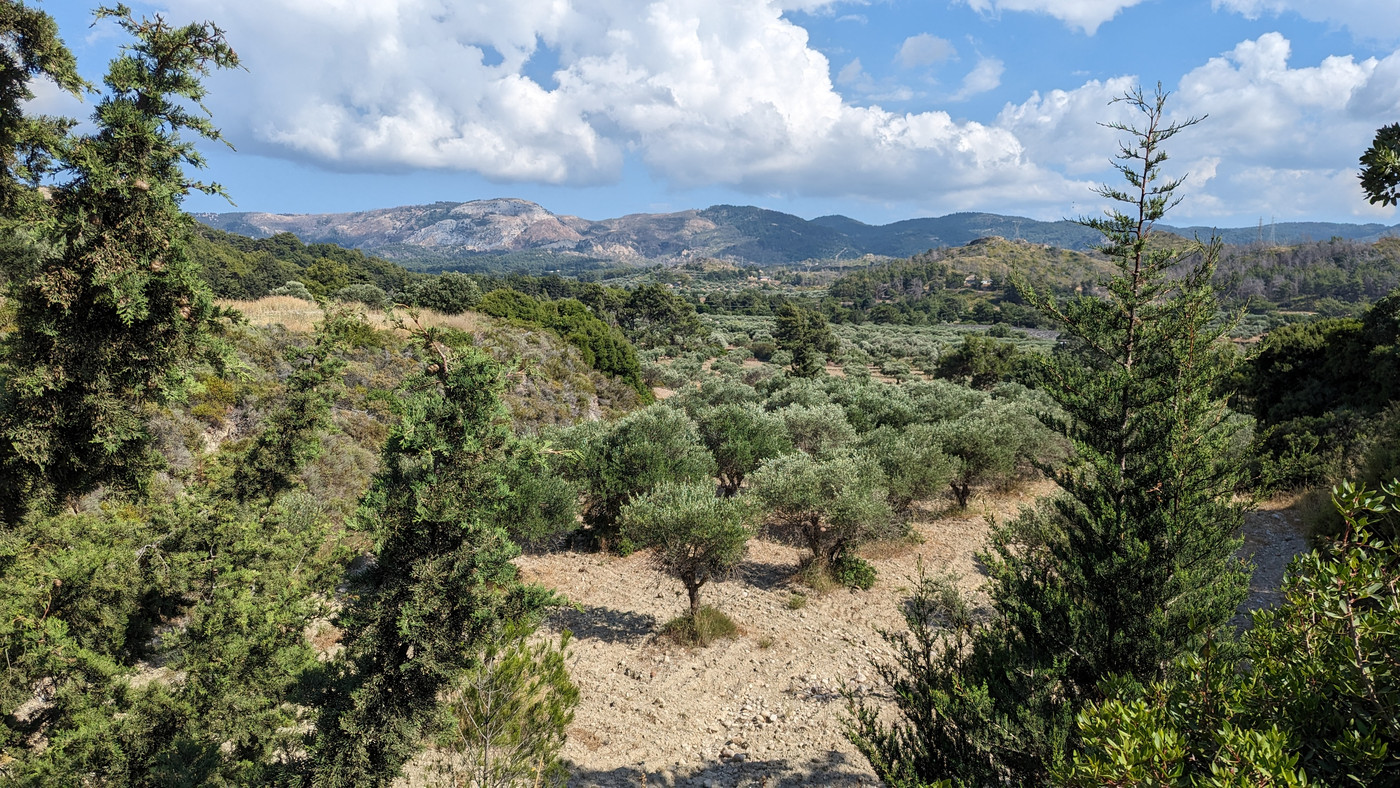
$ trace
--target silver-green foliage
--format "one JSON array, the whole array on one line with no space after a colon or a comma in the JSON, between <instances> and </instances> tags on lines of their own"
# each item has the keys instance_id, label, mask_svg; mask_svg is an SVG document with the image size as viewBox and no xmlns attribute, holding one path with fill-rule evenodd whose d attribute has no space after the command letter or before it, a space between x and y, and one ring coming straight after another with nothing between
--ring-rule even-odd
<instances>
[{"instance_id":1,"label":"silver-green foliage","mask_svg":"<svg viewBox=\"0 0 1400 788\"><path fill-rule=\"evenodd\" d=\"M700 610L700 591L705 584L732 571L745 556L752 531L750 525L756 512L745 497L716 497L713 485L703 482L693 483L664 483L627 505L622 512L622 534L638 546L652 549L655 562L661 568L681 580L688 594L690 616L695 616Z\"/></svg>"},{"instance_id":2,"label":"silver-green foliage","mask_svg":"<svg viewBox=\"0 0 1400 788\"><path fill-rule=\"evenodd\" d=\"M812 551L811 559L820 567L831 566L861 542L896 534L898 530L893 521L883 476L877 464L863 456L838 456L819 460L803 451L778 457L765 463L750 478L753 494L782 533Z\"/></svg>"}]
</instances>

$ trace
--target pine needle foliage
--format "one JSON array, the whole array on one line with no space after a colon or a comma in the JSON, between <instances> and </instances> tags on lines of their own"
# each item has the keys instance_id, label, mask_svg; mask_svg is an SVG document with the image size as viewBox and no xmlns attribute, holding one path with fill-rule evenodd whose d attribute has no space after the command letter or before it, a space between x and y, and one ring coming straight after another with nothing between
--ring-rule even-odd
<instances>
[{"instance_id":1,"label":"pine needle foliage","mask_svg":"<svg viewBox=\"0 0 1400 788\"><path fill-rule=\"evenodd\" d=\"M820 313L785 301L777 312L774 334L778 347L792 353L791 374L797 377L810 378L824 374L824 358L838 349L839 343L831 332L825 317Z\"/></svg>"},{"instance_id":2,"label":"pine needle foliage","mask_svg":"<svg viewBox=\"0 0 1400 788\"><path fill-rule=\"evenodd\" d=\"M477 788L513 788L517 786L563 786L569 773L557 757L581 694L569 676L566 662L571 635L566 629L557 643L549 639L534 639L531 627L508 626L503 636L489 643L479 665L464 675L456 685L447 704L450 719L445 750L456 757L447 759L446 775L452 785L468 785Z\"/></svg>"},{"instance_id":3,"label":"pine needle foliage","mask_svg":"<svg viewBox=\"0 0 1400 788\"><path fill-rule=\"evenodd\" d=\"M511 560L521 551L506 535L513 494L509 481L522 464L543 470L536 450L514 438L501 398L504 382L501 367L480 349L449 347L438 332L429 328L419 334L426 367L401 390L402 416L384 446L379 470L363 500L359 520L374 535L374 559L357 582L357 595L339 624L350 635L335 685L326 701L315 746L315 786L353 786L389 784L440 722L440 697L465 670L473 667L504 621L530 620L554 600L543 588L521 584Z\"/></svg>"},{"instance_id":4,"label":"pine needle foliage","mask_svg":"<svg viewBox=\"0 0 1400 788\"><path fill-rule=\"evenodd\" d=\"M1153 225L1176 203L1181 180L1163 177L1164 143L1200 120L1167 121L1161 89L1152 96L1136 90L1119 99L1138 112L1139 125L1109 124L1129 137L1116 158L1127 188L1103 187L1101 195L1128 207L1083 222L1106 238L1102 250L1117 266L1104 298L1080 297L1061 303L1019 286L1032 302L1064 325L1069 347L1039 367L1043 387L1065 415L1047 422L1071 444L1070 460L1052 473L1062 492L992 531L984 560L994 614L989 621L939 633L937 619L918 612L938 608L937 599L926 599L909 607L910 635L892 635L898 657L880 670L895 690L902 719L891 727L880 722L873 709L856 707L849 735L884 779L897 786L948 780L957 785L1047 785L1050 770L1076 746L1074 714L1100 697L1099 683L1112 674L1154 681L1173 662L1224 627L1246 592L1247 573L1233 555L1243 511L1232 500L1239 472L1228 464L1225 404L1219 393L1230 367L1210 281L1219 244L1202 245L1191 260L1153 243Z\"/></svg>"}]
</instances>

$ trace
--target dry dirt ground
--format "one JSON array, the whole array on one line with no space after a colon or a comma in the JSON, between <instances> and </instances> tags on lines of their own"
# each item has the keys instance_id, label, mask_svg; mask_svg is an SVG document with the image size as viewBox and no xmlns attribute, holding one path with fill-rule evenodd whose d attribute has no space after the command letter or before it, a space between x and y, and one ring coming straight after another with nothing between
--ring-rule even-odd
<instances>
[{"instance_id":1,"label":"dry dirt ground","mask_svg":"<svg viewBox=\"0 0 1400 788\"><path fill-rule=\"evenodd\" d=\"M898 608L913 586L921 564L929 573L955 572L968 590L981 583L974 556L984 540L988 517L1006 517L1050 487L1042 483L1014 497L977 497L966 512L926 513L915 525L924 542L871 559L880 572L876 587L866 592L835 591L819 597L792 580L801 552L782 545L755 540L746 563L732 579L705 587L703 600L727 612L742 628L741 636L700 649L682 648L657 634L660 625L681 612L686 604L679 583L649 567L645 554L622 558L595 554L563 553L519 558L524 576L562 592L580 608L561 612L550 625L575 633L570 669L583 695L563 754L571 769L570 786L877 786L868 764L843 737L841 722L846 706L839 689L845 684L877 704L885 702L870 662L890 656L878 630L904 627ZM1248 517L1245 551L1259 566L1247 607L1273 604L1286 560L1305 547L1301 527L1287 501L1267 505ZM790 603L796 593L807 597L802 607Z\"/></svg>"}]
</instances>

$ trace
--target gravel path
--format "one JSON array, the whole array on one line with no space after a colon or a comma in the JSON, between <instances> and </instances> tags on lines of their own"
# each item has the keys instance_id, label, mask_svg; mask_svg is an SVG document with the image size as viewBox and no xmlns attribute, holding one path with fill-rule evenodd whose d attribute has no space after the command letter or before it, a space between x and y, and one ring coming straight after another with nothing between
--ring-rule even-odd
<instances>
[{"instance_id":1,"label":"gravel path","mask_svg":"<svg viewBox=\"0 0 1400 788\"><path fill-rule=\"evenodd\" d=\"M570 786L877 786L867 763L842 736L843 684L879 703L881 690L869 664L890 654L877 631L904 626L898 608L914 584L920 562L929 573L955 572L968 591L982 582L973 558L987 533L987 515L1004 517L1051 487L1042 483L1012 498L975 499L968 512L945 517L925 516L915 525L924 543L870 559L880 572L876 586L868 592L836 591L820 597L790 580L802 553L787 546L757 540L737 576L704 588L704 601L728 613L743 629L739 637L701 649L686 649L655 635L661 624L682 612L686 602L680 584L650 567L645 554L621 558L596 554L562 553L519 558L524 577L559 590L580 607L560 612L550 626L574 631L570 669L583 694L563 755L571 768ZM1248 516L1245 551L1260 565L1246 610L1275 603L1284 564L1306 545L1295 512L1280 504ZM804 594L807 604L794 608L793 594Z\"/></svg>"}]
</instances>

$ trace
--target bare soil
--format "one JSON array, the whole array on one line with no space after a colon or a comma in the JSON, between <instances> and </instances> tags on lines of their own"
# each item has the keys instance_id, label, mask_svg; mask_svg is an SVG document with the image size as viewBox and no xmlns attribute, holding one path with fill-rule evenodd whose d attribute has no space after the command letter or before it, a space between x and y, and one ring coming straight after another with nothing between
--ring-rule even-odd
<instances>
[{"instance_id":1,"label":"bare soil","mask_svg":"<svg viewBox=\"0 0 1400 788\"><path fill-rule=\"evenodd\" d=\"M890 656L879 630L904 628L899 605L908 597L919 571L956 573L964 590L973 591L983 582L974 557L983 544L990 517L1007 517L1052 487L1040 482L1017 495L976 497L967 511L923 511L914 524L922 544L880 546L868 556L880 573L874 589L862 592L839 590L820 596L793 579L803 552L788 546L756 539L745 563L732 579L706 586L702 598L731 616L741 627L741 636L703 648L683 648L658 635L662 623L684 611L686 601L679 583L652 568L643 553L624 558L596 554L564 553L521 557L523 576L562 592L579 607L557 613L549 626L574 632L570 670L583 695L563 755L571 767L571 786L878 786L868 765L842 735L843 685L874 704L889 704L870 664ZM1274 604L1286 561L1306 546L1292 502L1280 500L1247 517L1245 550L1259 566L1245 610Z\"/></svg>"}]
</instances>

